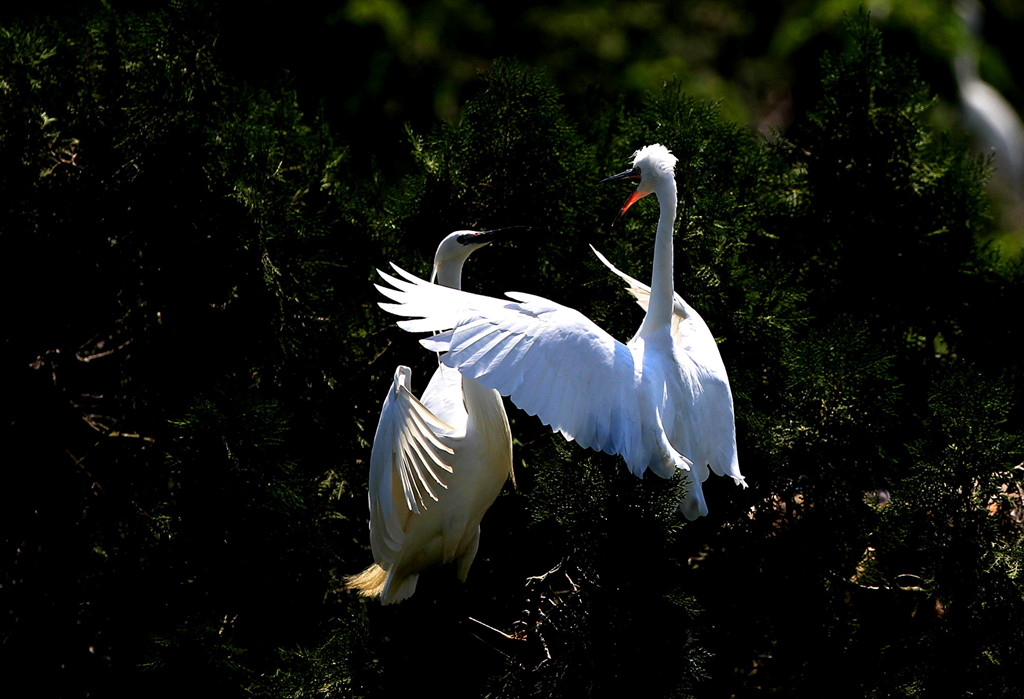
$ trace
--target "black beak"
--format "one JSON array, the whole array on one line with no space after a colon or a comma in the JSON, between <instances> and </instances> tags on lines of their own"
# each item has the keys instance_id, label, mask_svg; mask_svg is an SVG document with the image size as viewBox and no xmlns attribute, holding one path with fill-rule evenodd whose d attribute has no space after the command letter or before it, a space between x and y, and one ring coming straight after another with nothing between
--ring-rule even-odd
<instances>
[{"instance_id":1,"label":"black beak","mask_svg":"<svg viewBox=\"0 0 1024 699\"><path fill-rule=\"evenodd\" d=\"M515 237L517 235L530 230L530 226L510 226L479 232L468 233L461 235L457 238L458 242L465 245L476 244L484 244Z\"/></svg>"},{"instance_id":2,"label":"black beak","mask_svg":"<svg viewBox=\"0 0 1024 699\"><path fill-rule=\"evenodd\" d=\"M640 167L635 167L631 169L601 180L598 184L626 180L638 182L641 178ZM634 202L638 196L633 192L621 208L611 223L612 228L622 215Z\"/></svg>"},{"instance_id":3,"label":"black beak","mask_svg":"<svg viewBox=\"0 0 1024 699\"><path fill-rule=\"evenodd\" d=\"M639 181L641 177L640 168L635 167L618 174L608 177L598 182L598 184L602 184L615 181L626 180L630 180Z\"/></svg>"}]
</instances>

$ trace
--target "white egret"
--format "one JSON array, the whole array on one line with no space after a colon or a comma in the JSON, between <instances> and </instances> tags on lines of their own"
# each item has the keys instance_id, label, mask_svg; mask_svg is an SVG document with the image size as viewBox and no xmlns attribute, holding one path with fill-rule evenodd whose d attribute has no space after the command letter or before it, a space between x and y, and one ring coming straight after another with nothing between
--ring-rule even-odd
<instances>
[{"instance_id":1,"label":"white egret","mask_svg":"<svg viewBox=\"0 0 1024 699\"><path fill-rule=\"evenodd\" d=\"M746 485L738 467L731 389L716 343L700 317L673 290L673 234L677 203L674 167L677 159L658 143L636 151L630 170L603 181L639 180L638 187L620 211L620 215L638 200L654 192L661 208L656 234L651 287L647 287L617 270L647 312L635 336L624 345L577 311L543 298L518 292L507 292L508 299L492 298L432 285L392 264L400 278L379 272L392 287L376 287L394 302L380 305L394 314L414 318L398 322L408 332L446 331L421 341L426 348L442 352L442 363L511 398L514 404L580 445L623 457L631 472L641 477L648 468L666 479L681 470L688 481L688 493L679 506L689 520L708 513L701 486L711 470Z\"/></svg>"},{"instance_id":2,"label":"white egret","mask_svg":"<svg viewBox=\"0 0 1024 699\"><path fill-rule=\"evenodd\" d=\"M991 185L1007 205L1006 222L1010 227L1017 227L1024 223L1024 122L1005 97L990 84L982 80L979 73L978 45L981 41L982 8L978 0L957 0L955 10L965 26L967 35L954 57L954 73L966 128L971 134L979 151L992 156L994 169Z\"/></svg>"},{"instance_id":3,"label":"white egret","mask_svg":"<svg viewBox=\"0 0 1024 699\"><path fill-rule=\"evenodd\" d=\"M414 594L420 571L456 560L458 578L464 582L479 546L480 521L513 471L510 429L500 394L440 363L419 401L411 393L411 369L399 365L383 405L371 452L369 483L370 539L375 564L346 580L348 587L367 597L379 596L383 605L401 601ZM444 238L435 255L432 282L459 290L463 265L470 254L513 228L482 232L457 231Z\"/></svg>"}]
</instances>

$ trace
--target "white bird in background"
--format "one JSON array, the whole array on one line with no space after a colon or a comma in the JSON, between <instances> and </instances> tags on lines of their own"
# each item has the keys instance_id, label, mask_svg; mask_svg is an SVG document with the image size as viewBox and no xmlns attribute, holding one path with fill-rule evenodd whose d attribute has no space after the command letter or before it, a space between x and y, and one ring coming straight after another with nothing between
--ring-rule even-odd
<instances>
[{"instance_id":1,"label":"white bird in background","mask_svg":"<svg viewBox=\"0 0 1024 699\"><path fill-rule=\"evenodd\" d=\"M636 151L631 169L603 181L639 180L638 187L619 213L653 192L660 205L650 288L616 270L647 312L637 334L624 345L578 312L538 296L509 291L509 300L486 297L432 285L392 264L401 279L379 272L392 287L376 287L395 304L381 303L385 310L415 319L398 322L401 327L412 332L446 330L420 342L429 349L444 353L441 362L511 398L514 404L580 445L623 457L632 473L641 477L648 468L666 479L681 470L688 482L688 492L680 507L689 520L708 513L701 486L711 470L746 485L738 467L732 398L728 380L715 340L699 316L673 290L673 232L677 202L674 168L677 158L658 143Z\"/></svg>"},{"instance_id":2,"label":"white bird in background","mask_svg":"<svg viewBox=\"0 0 1024 699\"><path fill-rule=\"evenodd\" d=\"M401 601L414 594L420 571L456 560L458 578L464 582L478 549L482 516L495 500L508 477L513 476L510 428L500 394L440 363L419 401L411 394L411 369L399 365L383 406L372 448L369 480L370 540L375 564L346 580L348 587L367 597L380 596L383 605ZM509 228L483 232L457 231L444 238L435 253L432 281L452 289L460 289L463 264L472 252L516 229Z\"/></svg>"},{"instance_id":3,"label":"white bird in background","mask_svg":"<svg viewBox=\"0 0 1024 699\"><path fill-rule=\"evenodd\" d=\"M1024 223L1024 123L1007 99L991 85L980 78L977 44L981 41L982 8L976 0L958 0L955 5L956 11L968 31L968 37L956 54L954 60L954 70L966 128L972 133L979 151L992 155L994 168L992 184L1008 206L1007 223L1013 228Z\"/></svg>"}]
</instances>

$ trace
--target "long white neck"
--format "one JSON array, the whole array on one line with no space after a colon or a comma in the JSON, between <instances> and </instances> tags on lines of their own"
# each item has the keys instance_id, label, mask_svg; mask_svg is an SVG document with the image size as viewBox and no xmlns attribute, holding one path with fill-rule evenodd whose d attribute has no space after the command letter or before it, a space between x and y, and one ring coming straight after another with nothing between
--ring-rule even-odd
<instances>
[{"instance_id":1,"label":"long white neck","mask_svg":"<svg viewBox=\"0 0 1024 699\"><path fill-rule=\"evenodd\" d=\"M649 337L652 333L669 331L671 327L674 291L673 276L673 236L677 205L677 192L674 178L668 178L654 191L659 203L660 213L655 242L649 309L637 334Z\"/></svg>"},{"instance_id":2,"label":"long white neck","mask_svg":"<svg viewBox=\"0 0 1024 699\"><path fill-rule=\"evenodd\" d=\"M435 265L433 280L437 284L448 287L461 290L461 276L465 257L460 257L456 258L447 258L439 264Z\"/></svg>"},{"instance_id":3,"label":"long white neck","mask_svg":"<svg viewBox=\"0 0 1024 699\"><path fill-rule=\"evenodd\" d=\"M463 434L468 434L472 431L487 430L504 430L504 434L508 435L509 429L501 396L496 391L486 388L475 379L461 375L457 370L439 364L438 370L451 388L444 393L445 405L430 406L439 417L455 428L464 430ZM459 257L448 257L435 265L433 279L434 283L456 289L461 289L461 272L468 255ZM510 436L506 436L505 441L510 444ZM454 390L457 385L462 390Z\"/></svg>"}]
</instances>

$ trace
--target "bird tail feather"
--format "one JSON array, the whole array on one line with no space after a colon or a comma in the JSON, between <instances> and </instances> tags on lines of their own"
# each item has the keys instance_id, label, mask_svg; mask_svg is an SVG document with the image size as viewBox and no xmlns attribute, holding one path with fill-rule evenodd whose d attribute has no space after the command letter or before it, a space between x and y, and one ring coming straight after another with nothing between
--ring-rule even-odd
<instances>
[{"instance_id":1,"label":"bird tail feather","mask_svg":"<svg viewBox=\"0 0 1024 699\"><path fill-rule=\"evenodd\" d=\"M358 574L351 575L345 577L345 584L347 588L357 591L360 596L367 597L380 597L387 581L388 572L378 565L374 563Z\"/></svg>"}]
</instances>

